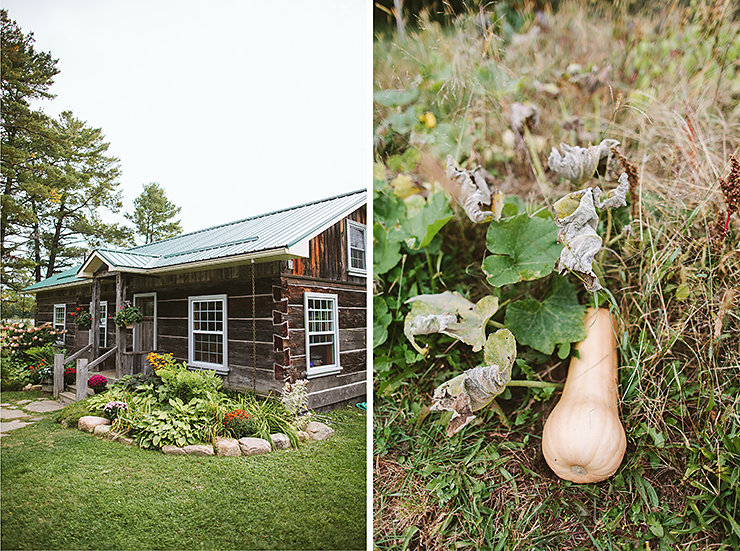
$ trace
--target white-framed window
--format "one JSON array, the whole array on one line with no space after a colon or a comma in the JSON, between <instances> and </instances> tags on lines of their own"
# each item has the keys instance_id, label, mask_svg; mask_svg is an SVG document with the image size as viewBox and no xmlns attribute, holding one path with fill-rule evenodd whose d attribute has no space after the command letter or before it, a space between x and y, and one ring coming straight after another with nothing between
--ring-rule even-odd
<instances>
[{"instance_id":1,"label":"white-framed window","mask_svg":"<svg viewBox=\"0 0 740 551\"><path fill-rule=\"evenodd\" d=\"M363 276L367 274L366 257L366 226L353 220L347 220L348 252L348 258L349 274Z\"/></svg>"},{"instance_id":2,"label":"white-framed window","mask_svg":"<svg viewBox=\"0 0 740 551\"><path fill-rule=\"evenodd\" d=\"M212 369L224 373L228 371L228 354L227 345L228 341L227 328L227 295L210 295L206 296L189 296L189 366Z\"/></svg>"},{"instance_id":3,"label":"white-framed window","mask_svg":"<svg viewBox=\"0 0 740 551\"><path fill-rule=\"evenodd\" d=\"M55 330L60 331L65 330L66 326L66 304L55 304L53 312L53 326ZM64 335L61 335L56 343L63 344L64 342Z\"/></svg>"},{"instance_id":4,"label":"white-framed window","mask_svg":"<svg viewBox=\"0 0 740 551\"><path fill-rule=\"evenodd\" d=\"M333 294L314 293L306 292L304 296L304 303L306 338L306 361L308 378L334 374L341 371L339 359L339 339L337 295Z\"/></svg>"},{"instance_id":5,"label":"white-framed window","mask_svg":"<svg viewBox=\"0 0 740 551\"><path fill-rule=\"evenodd\" d=\"M108 305L107 301L101 301L99 304L99 336L98 334L99 342L99 347L103 348L107 347L107 327Z\"/></svg>"},{"instance_id":6,"label":"white-framed window","mask_svg":"<svg viewBox=\"0 0 740 551\"><path fill-rule=\"evenodd\" d=\"M108 305L107 301L100 301L99 304L100 309L99 314L98 346L101 348L107 347L107 325ZM90 304L90 312L92 313L94 305L92 301ZM92 328L89 332L90 338L92 337Z\"/></svg>"}]
</instances>

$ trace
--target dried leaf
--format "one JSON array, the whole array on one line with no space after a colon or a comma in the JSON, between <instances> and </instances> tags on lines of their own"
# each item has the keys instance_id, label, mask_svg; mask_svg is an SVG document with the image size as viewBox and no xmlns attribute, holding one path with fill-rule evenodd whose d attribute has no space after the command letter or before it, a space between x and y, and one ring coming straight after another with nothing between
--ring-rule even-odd
<instances>
[{"instance_id":1,"label":"dried leaf","mask_svg":"<svg viewBox=\"0 0 740 551\"><path fill-rule=\"evenodd\" d=\"M569 270L577 273L583 277L585 286L589 292L594 292L602 288L593 270L593 261L603 241L596 231L598 220L597 209L602 210L626 205L626 196L629 186L627 173L623 173L619 178L617 188L607 193L602 201L601 197L602 191L598 188L589 188L577 191L567 195L555 203L554 207L557 217L555 221L559 228L559 240L564 246L557 264L557 269L561 274Z\"/></svg>"},{"instance_id":2,"label":"dried leaf","mask_svg":"<svg viewBox=\"0 0 740 551\"><path fill-rule=\"evenodd\" d=\"M451 437L472 421L475 417L474 413L487 405L499 394L503 391L511 376L511 371L516 355L516 342L512 333L506 329L501 329L488 337L484 349L484 365L466 371L436 388L434 392L431 410L442 411L452 411L453 415L447 427L447 434Z\"/></svg>"},{"instance_id":3,"label":"dried leaf","mask_svg":"<svg viewBox=\"0 0 740 551\"><path fill-rule=\"evenodd\" d=\"M594 174L601 160L609 157L611 148L619 146L619 141L611 139L605 139L599 145L586 148L560 143L560 151L553 147L548 158L548 166L558 175L569 180L576 185L580 185L589 180Z\"/></svg>"},{"instance_id":4,"label":"dried leaf","mask_svg":"<svg viewBox=\"0 0 740 551\"><path fill-rule=\"evenodd\" d=\"M465 170L457 167L453 158L448 156L446 169L447 183L446 187L454 199L465 211L472 222L479 223L500 218L504 203L504 197L500 191L495 191L492 195L489 185L493 183L493 177L480 165L471 170ZM492 211L485 211L481 209L481 204L491 207Z\"/></svg>"},{"instance_id":5,"label":"dried leaf","mask_svg":"<svg viewBox=\"0 0 740 551\"><path fill-rule=\"evenodd\" d=\"M498 309L498 298L491 296L484 297L478 303L474 304L456 292L447 291L441 294L421 295L409 299L406 303L411 303L411 309L405 318L404 333L418 352L425 354L427 349L423 349L414 341L414 336L436 333L441 333L458 339L473 347L473 351L477 352L483 348L485 341L485 327L488 321Z\"/></svg>"},{"instance_id":6,"label":"dried leaf","mask_svg":"<svg viewBox=\"0 0 740 551\"><path fill-rule=\"evenodd\" d=\"M531 131L535 130L539 124L539 110L535 104L527 104L516 102L511 105L509 121L512 129L519 134L523 136L525 127Z\"/></svg>"}]
</instances>

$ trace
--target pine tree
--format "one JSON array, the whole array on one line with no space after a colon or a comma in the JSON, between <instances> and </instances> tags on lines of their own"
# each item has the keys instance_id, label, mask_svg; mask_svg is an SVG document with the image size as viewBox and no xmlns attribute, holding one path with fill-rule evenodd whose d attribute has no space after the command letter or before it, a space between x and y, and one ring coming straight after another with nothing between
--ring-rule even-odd
<instances>
[{"instance_id":1,"label":"pine tree","mask_svg":"<svg viewBox=\"0 0 740 551\"><path fill-rule=\"evenodd\" d=\"M34 47L33 34L24 35L17 23L9 18L7 10L0 10L0 19L2 26L1 49L1 77L2 90L0 104L2 162L0 176L0 258L2 265L0 284L18 290L28 283L28 270L36 265L36 274L40 276L40 268L35 255L30 256L25 248L29 234L38 232L37 218L34 211L34 205L44 201L44 196L48 197L48 189L38 183L46 166L43 160L49 152L53 142L50 119L40 111L31 109L30 104L32 100L49 99L54 97L49 90L57 73L56 60L47 52L37 52Z\"/></svg>"},{"instance_id":2,"label":"pine tree","mask_svg":"<svg viewBox=\"0 0 740 551\"><path fill-rule=\"evenodd\" d=\"M167 199L164 189L157 183L144 184L142 193L134 200L134 212L125 214L126 218L133 222L136 234L140 236L145 244L182 234L182 228L179 220L172 220L182 209Z\"/></svg>"}]
</instances>

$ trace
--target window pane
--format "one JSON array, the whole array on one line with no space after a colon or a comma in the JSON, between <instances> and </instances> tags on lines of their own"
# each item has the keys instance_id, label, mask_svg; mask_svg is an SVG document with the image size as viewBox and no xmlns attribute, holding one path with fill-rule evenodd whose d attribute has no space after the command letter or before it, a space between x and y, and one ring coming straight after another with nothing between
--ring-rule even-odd
<instances>
[{"instance_id":1,"label":"window pane","mask_svg":"<svg viewBox=\"0 0 740 551\"><path fill-rule=\"evenodd\" d=\"M212 334L194 334L194 361L219 364L223 364L223 336Z\"/></svg>"}]
</instances>

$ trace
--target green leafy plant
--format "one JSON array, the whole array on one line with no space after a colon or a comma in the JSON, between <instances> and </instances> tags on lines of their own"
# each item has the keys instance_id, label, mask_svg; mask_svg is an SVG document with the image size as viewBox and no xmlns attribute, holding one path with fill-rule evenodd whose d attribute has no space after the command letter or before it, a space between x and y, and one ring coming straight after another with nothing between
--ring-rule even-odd
<instances>
[{"instance_id":1,"label":"green leafy plant","mask_svg":"<svg viewBox=\"0 0 740 551\"><path fill-rule=\"evenodd\" d=\"M91 328L92 324L92 316L90 312L86 309L82 307L79 307L75 309L75 311L70 313L70 316L78 329L87 330Z\"/></svg>"},{"instance_id":2,"label":"green leafy plant","mask_svg":"<svg viewBox=\"0 0 740 551\"><path fill-rule=\"evenodd\" d=\"M125 327L143 321L143 316L140 310L136 306L128 305L130 306L125 306L114 315L113 322L120 327Z\"/></svg>"}]
</instances>

